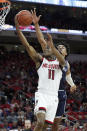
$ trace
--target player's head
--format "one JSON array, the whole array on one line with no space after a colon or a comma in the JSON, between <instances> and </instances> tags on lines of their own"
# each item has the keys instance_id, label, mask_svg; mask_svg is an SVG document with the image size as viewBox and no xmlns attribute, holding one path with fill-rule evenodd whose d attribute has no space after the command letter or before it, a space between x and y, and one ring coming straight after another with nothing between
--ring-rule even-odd
<instances>
[{"instance_id":1,"label":"player's head","mask_svg":"<svg viewBox=\"0 0 87 131\"><path fill-rule=\"evenodd\" d=\"M50 47L47 45L43 53L44 57L49 58L47 57L52 57L53 55Z\"/></svg>"},{"instance_id":2,"label":"player's head","mask_svg":"<svg viewBox=\"0 0 87 131\"><path fill-rule=\"evenodd\" d=\"M65 57L67 57L69 55L70 51L69 45L67 44L61 44L63 43L60 44L56 46L60 53Z\"/></svg>"},{"instance_id":3,"label":"player's head","mask_svg":"<svg viewBox=\"0 0 87 131\"><path fill-rule=\"evenodd\" d=\"M47 59L52 58L52 60L54 56L50 47L49 44L50 41L47 39L45 39L46 43L43 53L44 57L49 58Z\"/></svg>"}]
</instances>

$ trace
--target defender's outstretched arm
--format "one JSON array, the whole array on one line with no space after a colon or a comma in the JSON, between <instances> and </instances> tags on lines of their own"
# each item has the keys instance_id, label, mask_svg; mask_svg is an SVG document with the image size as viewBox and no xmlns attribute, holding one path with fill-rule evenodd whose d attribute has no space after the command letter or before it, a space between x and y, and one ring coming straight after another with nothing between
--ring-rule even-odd
<instances>
[{"instance_id":1,"label":"defender's outstretched arm","mask_svg":"<svg viewBox=\"0 0 87 131\"><path fill-rule=\"evenodd\" d=\"M36 10L35 7L33 11L31 10L32 15L33 19L33 23L34 23L37 37L40 44L42 48L43 51L43 53L46 48L47 44L44 38L43 34L40 29L40 27L38 23L40 19L41 15L40 14L37 18L36 11Z\"/></svg>"},{"instance_id":2,"label":"defender's outstretched arm","mask_svg":"<svg viewBox=\"0 0 87 131\"><path fill-rule=\"evenodd\" d=\"M53 43L52 36L49 34L47 34L48 38L48 44L50 47L53 53L56 57L60 63L62 65L60 66L65 66L66 63L64 58L60 53L55 47Z\"/></svg>"}]
</instances>

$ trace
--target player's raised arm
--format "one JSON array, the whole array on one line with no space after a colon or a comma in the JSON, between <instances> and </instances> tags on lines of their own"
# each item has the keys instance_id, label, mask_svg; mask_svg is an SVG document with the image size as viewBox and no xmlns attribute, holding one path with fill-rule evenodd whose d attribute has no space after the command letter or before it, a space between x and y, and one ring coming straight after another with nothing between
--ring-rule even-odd
<instances>
[{"instance_id":1,"label":"player's raised arm","mask_svg":"<svg viewBox=\"0 0 87 131\"><path fill-rule=\"evenodd\" d=\"M15 17L15 24L17 33L21 41L21 42L25 47L29 55L36 64L41 58L42 58L31 45L30 45L25 37L22 32L19 28L19 25L17 19L17 14Z\"/></svg>"},{"instance_id":2,"label":"player's raised arm","mask_svg":"<svg viewBox=\"0 0 87 131\"><path fill-rule=\"evenodd\" d=\"M47 33L48 38L48 42L47 42L51 49L53 54L55 55L59 62L60 62L61 66L65 66L65 59L64 58L60 53L55 47L53 43L52 36L51 35Z\"/></svg>"},{"instance_id":3,"label":"player's raised arm","mask_svg":"<svg viewBox=\"0 0 87 131\"><path fill-rule=\"evenodd\" d=\"M33 23L34 23L37 37L39 42L41 46L43 51L45 50L47 45L43 35L40 29L40 27L38 23L40 19L41 15L40 14L37 18L36 11L36 10L35 7L33 11L31 11L33 19Z\"/></svg>"}]
</instances>

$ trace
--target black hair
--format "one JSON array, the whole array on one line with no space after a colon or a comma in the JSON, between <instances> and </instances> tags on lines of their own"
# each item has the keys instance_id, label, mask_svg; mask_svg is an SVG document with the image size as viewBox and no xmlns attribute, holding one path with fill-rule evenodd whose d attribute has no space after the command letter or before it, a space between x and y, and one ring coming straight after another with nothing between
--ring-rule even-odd
<instances>
[{"instance_id":1,"label":"black hair","mask_svg":"<svg viewBox=\"0 0 87 131\"><path fill-rule=\"evenodd\" d=\"M62 44L66 47L67 53L67 57L70 53L70 48L69 44Z\"/></svg>"},{"instance_id":2,"label":"black hair","mask_svg":"<svg viewBox=\"0 0 87 131\"><path fill-rule=\"evenodd\" d=\"M63 41L60 42L56 44L56 46L57 50L59 45L64 45L67 51L67 54L66 58L70 53L70 48L69 44L67 44Z\"/></svg>"}]
</instances>

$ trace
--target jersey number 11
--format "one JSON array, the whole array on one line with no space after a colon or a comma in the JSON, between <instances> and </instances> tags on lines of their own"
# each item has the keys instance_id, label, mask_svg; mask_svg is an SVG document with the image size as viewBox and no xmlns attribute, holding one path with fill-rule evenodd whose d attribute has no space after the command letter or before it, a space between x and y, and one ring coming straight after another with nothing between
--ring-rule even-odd
<instances>
[{"instance_id":1,"label":"jersey number 11","mask_svg":"<svg viewBox=\"0 0 87 131\"><path fill-rule=\"evenodd\" d=\"M48 79L50 79L54 80L54 70L48 69Z\"/></svg>"}]
</instances>

